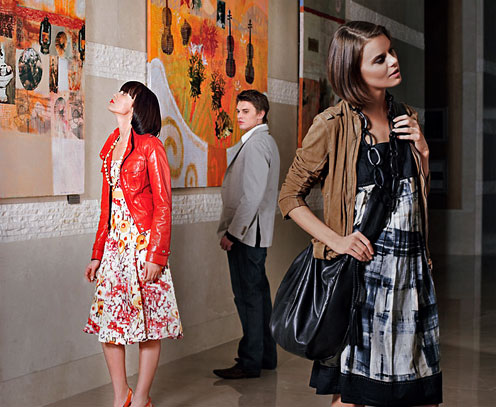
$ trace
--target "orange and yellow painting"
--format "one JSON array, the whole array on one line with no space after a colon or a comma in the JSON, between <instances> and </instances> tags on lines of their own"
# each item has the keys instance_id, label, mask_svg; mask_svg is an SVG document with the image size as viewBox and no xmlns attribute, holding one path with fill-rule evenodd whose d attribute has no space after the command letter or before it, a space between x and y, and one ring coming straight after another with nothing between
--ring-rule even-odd
<instances>
[{"instance_id":1,"label":"orange and yellow painting","mask_svg":"<svg viewBox=\"0 0 496 407\"><path fill-rule=\"evenodd\" d=\"M0 198L14 197L77 194L84 192L84 118L83 67L85 47L85 19L85 0L5 0L0 3L0 171L3 175L0 179Z\"/></svg>"},{"instance_id":2,"label":"orange and yellow painting","mask_svg":"<svg viewBox=\"0 0 496 407\"><path fill-rule=\"evenodd\" d=\"M161 106L162 122L161 138L167 151L171 170L173 187L220 186L234 146L241 140L241 133L236 124L236 95L246 89L256 89L262 92L267 92L268 10L268 0L244 0L232 1L210 0L148 0L148 84L157 95Z\"/></svg>"}]
</instances>

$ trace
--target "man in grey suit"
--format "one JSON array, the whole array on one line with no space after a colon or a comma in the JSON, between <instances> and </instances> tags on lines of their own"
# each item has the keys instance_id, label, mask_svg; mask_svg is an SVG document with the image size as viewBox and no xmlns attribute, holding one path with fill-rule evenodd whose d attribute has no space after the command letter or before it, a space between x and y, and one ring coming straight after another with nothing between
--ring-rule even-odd
<instances>
[{"instance_id":1,"label":"man in grey suit","mask_svg":"<svg viewBox=\"0 0 496 407\"><path fill-rule=\"evenodd\" d=\"M277 145L268 130L267 119L269 104L266 96L255 90L246 90L237 95L237 118L240 129L245 131L240 147L226 171L222 187L223 208L218 231L221 248L227 252L234 299L242 325L243 335L238 347L237 363L231 368L213 370L216 375L225 379L236 379L260 376L261 369L275 369L277 364L276 344L271 335L269 325L272 308L269 285L265 271L265 261L268 248L272 243L275 213L277 202L280 161Z\"/></svg>"}]
</instances>

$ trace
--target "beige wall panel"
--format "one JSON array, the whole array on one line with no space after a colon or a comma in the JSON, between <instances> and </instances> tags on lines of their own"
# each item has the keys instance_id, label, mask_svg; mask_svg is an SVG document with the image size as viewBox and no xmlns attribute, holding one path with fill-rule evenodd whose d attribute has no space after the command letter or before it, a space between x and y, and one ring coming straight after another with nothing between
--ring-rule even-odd
<instances>
[{"instance_id":1,"label":"beige wall panel","mask_svg":"<svg viewBox=\"0 0 496 407\"><path fill-rule=\"evenodd\" d=\"M285 0L269 0L269 19L268 76L272 78L294 82L298 82L298 27L299 15L298 2Z\"/></svg>"},{"instance_id":2,"label":"beige wall panel","mask_svg":"<svg viewBox=\"0 0 496 407\"><path fill-rule=\"evenodd\" d=\"M110 45L117 46L119 35L118 25L116 25L118 21L118 10L119 0L108 0L104 1L94 0L86 0L86 18L87 22L86 33L86 40L90 42L95 42Z\"/></svg>"},{"instance_id":3,"label":"beige wall panel","mask_svg":"<svg viewBox=\"0 0 496 407\"><path fill-rule=\"evenodd\" d=\"M2 134L0 137L0 174L15 174L8 177L2 176L0 180L0 197L10 196L37 195L48 195L53 193L52 164L52 146L50 134L46 135L32 134ZM30 174L29 178L22 177L22 174Z\"/></svg>"},{"instance_id":4,"label":"beige wall panel","mask_svg":"<svg viewBox=\"0 0 496 407\"><path fill-rule=\"evenodd\" d=\"M11 379L96 353L100 350L87 334L85 337L81 330L88 314L91 296L91 286L83 282L83 270L88 261L92 236L83 235L63 239L59 238L44 239L0 244L0 269L2 273L0 288L0 325L2 350L9 349L0 353L0 382Z\"/></svg>"},{"instance_id":5,"label":"beige wall panel","mask_svg":"<svg viewBox=\"0 0 496 407\"><path fill-rule=\"evenodd\" d=\"M279 150L281 162L279 187L285 179L288 170L294 158L297 146L297 106L274 103L270 104L269 120L270 132L276 141Z\"/></svg>"},{"instance_id":6,"label":"beige wall panel","mask_svg":"<svg viewBox=\"0 0 496 407\"><path fill-rule=\"evenodd\" d=\"M123 81L92 76L87 76L85 88L86 96L85 110L86 118L86 175L86 183L84 199L100 199L101 191L102 176L101 171L102 161L99 156L102 147L110 133L118 126L112 113L108 111L107 107L114 94L118 92Z\"/></svg>"},{"instance_id":7,"label":"beige wall panel","mask_svg":"<svg viewBox=\"0 0 496 407\"><path fill-rule=\"evenodd\" d=\"M210 222L206 223L173 226L170 266L176 293L183 326L188 327L198 325L204 321L217 319L236 312L233 301L226 254L219 246L216 232L218 223Z\"/></svg>"},{"instance_id":8,"label":"beige wall panel","mask_svg":"<svg viewBox=\"0 0 496 407\"><path fill-rule=\"evenodd\" d=\"M86 40L92 42L146 52L146 0L86 0Z\"/></svg>"}]
</instances>

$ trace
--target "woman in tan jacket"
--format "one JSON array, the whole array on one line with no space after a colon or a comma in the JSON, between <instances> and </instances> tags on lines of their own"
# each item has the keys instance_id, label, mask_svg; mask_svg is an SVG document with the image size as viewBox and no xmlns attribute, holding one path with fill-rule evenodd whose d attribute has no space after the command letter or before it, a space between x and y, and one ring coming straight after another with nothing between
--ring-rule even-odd
<instances>
[{"instance_id":1,"label":"woman in tan jacket","mask_svg":"<svg viewBox=\"0 0 496 407\"><path fill-rule=\"evenodd\" d=\"M329 50L329 75L332 87L342 101L316 116L290 168L280 194L279 205L284 216L291 218L313 237L314 257L326 260L345 253L361 261L365 298L361 306L359 319L363 336L356 346L347 345L335 358L314 363L310 385L320 394L333 394L332 406L435 406L442 402L442 379L439 363L439 336L437 308L427 244L427 200L429 165L429 149L418 123L416 114L410 107L403 105L404 114L394 117L396 103L386 89L399 85L402 79L397 55L391 45L391 36L384 27L365 22L350 22L337 29ZM376 242L371 242L357 229L374 185L380 185L392 195L394 204L385 226ZM324 222L320 221L305 204L305 197L316 183L321 183L324 205Z\"/></svg>"}]
</instances>

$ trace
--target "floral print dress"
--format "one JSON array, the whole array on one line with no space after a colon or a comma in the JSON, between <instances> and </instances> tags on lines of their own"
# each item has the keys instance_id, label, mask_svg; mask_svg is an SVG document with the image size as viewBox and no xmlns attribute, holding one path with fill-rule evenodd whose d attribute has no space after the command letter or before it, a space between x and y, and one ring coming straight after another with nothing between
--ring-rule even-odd
<instances>
[{"instance_id":1,"label":"floral print dress","mask_svg":"<svg viewBox=\"0 0 496 407\"><path fill-rule=\"evenodd\" d=\"M90 313L84 332L97 335L100 342L124 345L143 341L182 337L182 328L170 272L167 264L156 282L144 282L144 272L150 231L140 233L135 225L124 198L119 179L121 161L112 161L111 169L112 183L116 185L112 193L111 218L111 228L106 240L102 261L96 275L97 279L94 298L91 306Z\"/></svg>"}]
</instances>

